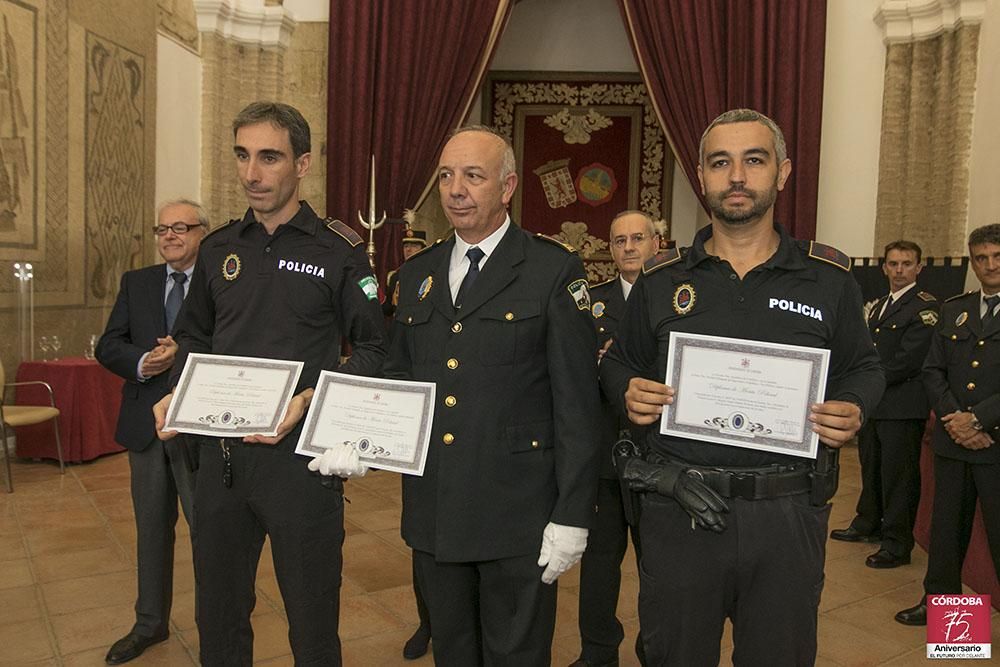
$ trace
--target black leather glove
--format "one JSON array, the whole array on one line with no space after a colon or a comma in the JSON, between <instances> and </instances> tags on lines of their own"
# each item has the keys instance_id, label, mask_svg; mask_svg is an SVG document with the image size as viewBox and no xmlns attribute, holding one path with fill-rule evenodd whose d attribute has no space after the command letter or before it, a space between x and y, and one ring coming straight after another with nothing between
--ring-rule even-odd
<instances>
[{"instance_id":1,"label":"black leather glove","mask_svg":"<svg viewBox=\"0 0 1000 667\"><path fill-rule=\"evenodd\" d=\"M616 462L620 465L619 474L633 491L654 492L675 499L696 524L707 530L720 533L726 529L726 523L722 514L729 511L728 505L716 492L699 479L696 472L687 470L678 464L652 464L638 458L620 459L616 457Z\"/></svg>"}]
</instances>

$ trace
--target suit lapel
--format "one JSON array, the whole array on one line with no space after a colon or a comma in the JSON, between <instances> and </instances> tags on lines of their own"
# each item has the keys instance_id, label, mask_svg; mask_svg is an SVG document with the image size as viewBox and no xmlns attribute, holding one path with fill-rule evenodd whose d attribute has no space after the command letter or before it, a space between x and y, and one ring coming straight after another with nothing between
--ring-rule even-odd
<instances>
[{"instance_id":1,"label":"suit lapel","mask_svg":"<svg viewBox=\"0 0 1000 667\"><path fill-rule=\"evenodd\" d=\"M983 338L983 327L980 315L981 307L981 292L977 292L974 304L969 310L966 325L977 339Z\"/></svg>"},{"instance_id":2,"label":"suit lapel","mask_svg":"<svg viewBox=\"0 0 1000 667\"><path fill-rule=\"evenodd\" d=\"M158 328L161 337L174 332L167 332L165 306L165 301L167 274L167 269L163 264L155 266L149 274L148 286L146 289L149 294L149 303L154 304L152 307L152 312L158 323Z\"/></svg>"},{"instance_id":3,"label":"suit lapel","mask_svg":"<svg viewBox=\"0 0 1000 667\"><path fill-rule=\"evenodd\" d=\"M506 233L482 270L468 294L464 299L463 307L458 312L458 318L463 319L474 312L512 282L516 277L516 272L509 269L524 260L524 248L527 238L522 230L512 222Z\"/></svg>"},{"instance_id":4,"label":"suit lapel","mask_svg":"<svg viewBox=\"0 0 1000 667\"><path fill-rule=\"evenodd\" d=\"M881 323L885 316L879 316L885 303L890 297L890 295L886 295L878 300L873 307L869 321L869 328L872 330ZM889 309L887 307L885 315L888 314Z\"/></svg>"},{"instance_id":5,"label":"suit lapel","mask_svg":"<svg viewBox=\"0 0 1000 667\"><path fill-rule=\"evenodd\" d=\"M450 320L455 320L455 312L450 289L449 270L452 252L455 244L454 234L447 242L447 251L443 253L441 259L431 275L434 283L429 297L434 307Z\"/></svg>"}]
</instances>

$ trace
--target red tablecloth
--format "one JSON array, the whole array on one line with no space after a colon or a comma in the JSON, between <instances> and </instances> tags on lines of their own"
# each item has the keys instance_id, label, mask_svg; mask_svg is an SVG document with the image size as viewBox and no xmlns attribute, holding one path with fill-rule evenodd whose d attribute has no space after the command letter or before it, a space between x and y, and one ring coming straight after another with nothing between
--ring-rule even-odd
<instances>
[{"instance_id":1,"label":"red tablecloth","mask_svg":"<svg viewBox=\"0 0 1000 667\"><path fill-rule=\"evenodd\" d=\"M41 380L49 383L53 390L56 406L60 411L60 431L64 460L68 462L80 462L94 459L104 454L125 451L113 440L119 411L123 380L93 361L78 357L70 357L52 361L34 361L21 363L17 371L17 382ZM17 428L17 455L26 458L58 458L51 421L34 426ZM35 386L17 387L16 403L20 405L49 405L49 397L44 387Z\"/></svg>"},{"instance_id":2,"label":"red tablecloth","mask_svg":"<svg viewBox=\"0 0 1000 667\"><path fill-rule=\"evenodd\" d=\"M995 608L1000 609L1000 583L994 570L980 509L978 504L971 538L962 573L962 582L980 594L990 594L992 603ZM930 441L930 434L934 428L935 419L932 413L925 432L921 454L921 498L914 533L915 540L925 549L929 547L930 529L934 490L934 479L933 452Z\"/></svg>"}]
</instances>

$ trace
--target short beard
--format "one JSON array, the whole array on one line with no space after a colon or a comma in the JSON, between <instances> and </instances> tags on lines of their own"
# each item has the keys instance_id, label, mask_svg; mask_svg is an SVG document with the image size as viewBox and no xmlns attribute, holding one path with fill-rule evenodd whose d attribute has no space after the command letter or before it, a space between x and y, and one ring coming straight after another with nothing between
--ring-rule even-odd
<instances>
[{"instance_id":1,"label":"short beard","mask_svg":"<svg viewBox=\"0 0 1000 667\"><path fill-rule=\"evenodd\" d=\"M732 225L745 225L760 219L775 203L777 196L777 180L774 185L766 191L753 190L740 186L730 188L718 194L710 193L705 196L713 218ZM724 199L735 192L742 192L751 198L753 205L749 210L730 211L724 208Z\"/></svg>"}]
</instances>

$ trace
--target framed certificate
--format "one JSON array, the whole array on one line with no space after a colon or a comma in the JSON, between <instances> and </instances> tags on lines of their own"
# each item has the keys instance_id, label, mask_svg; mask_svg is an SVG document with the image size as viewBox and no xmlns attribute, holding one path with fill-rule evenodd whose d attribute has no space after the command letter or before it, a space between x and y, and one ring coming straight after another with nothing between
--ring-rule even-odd
<instances>
[{"instance_id":1,"label":"framed certificate","mask_svg":"<svg viewBox=\"0 0 1000 667\"><path fill-rule=\"evenodd\" d=\"M676 391L673 405L665 406L660 427L661 434L811 458L816 458L819 435L813 432L808 418L811 404L823 402L829 361L829 350L748 340L671 332L665 382Z\"/></svg>"},{"instance_id":2,"label":"framed certificate","mask_svg":"<svg viewBox=\"0 0 1000 667\"><path fill-rule=\"evenodd\" d=\"M303 362L256 358L193 353L188 356L166 417L164 430L220 437L241 438L248 435L275 436L292 398L303 366Z\"/></svg>"},{"instance_id":3,"label":"framed certificate","mask_svg":"<svg viewBox=\"0 0 1000 667\"><path fill-rule=\"evenodd\" d=\"M419 476L423 474L432 427L436 385L432 383L371 378L325 371L321 375L295 453L313 457L319 456L330 446L346 443L357 449L361 462L370 467Z\"/></svg>"}]
</instances>

